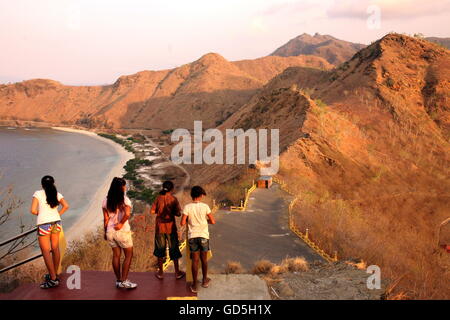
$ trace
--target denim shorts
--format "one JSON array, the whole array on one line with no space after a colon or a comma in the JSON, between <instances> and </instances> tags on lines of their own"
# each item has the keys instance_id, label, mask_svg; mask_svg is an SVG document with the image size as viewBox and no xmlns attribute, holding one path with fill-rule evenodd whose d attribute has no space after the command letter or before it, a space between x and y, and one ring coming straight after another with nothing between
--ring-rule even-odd
<instances>
[{"instance_id":1,"label":"denim shorts","mask_svg":"<svg viewBox=\"0 0 450 320\"><path fill-rule=\"evenodd\" d=\"M188 244L189 242L189 247L191 252L196 252L200 251L202 252L206 252L210 250L209 245L209 239L199 237L197 238L193 238L189 239Z\"/></svg>"}]
</instances>

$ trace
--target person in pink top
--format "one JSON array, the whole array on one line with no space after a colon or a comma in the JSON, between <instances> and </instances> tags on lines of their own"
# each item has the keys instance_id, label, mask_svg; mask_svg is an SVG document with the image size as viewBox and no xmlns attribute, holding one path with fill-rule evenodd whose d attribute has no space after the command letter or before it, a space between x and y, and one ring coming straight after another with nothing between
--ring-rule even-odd
<instances>
[{"instance_id":1,"label":"person in pink top","mask_svg":"<svg viewBox=\"0 0 450 320\"><path fill-rule=\"evenodd\" d=\"M125 195L126 187L126 181L122 178L115 177L112 181L107 197L104 200L102 206L104 218L105 240L107 240L112 249L113 253L112 263L114 272L116 276L116 282L115 284L117 288L132 289L136 288L137 284L133 283L128 279L128 275L133 255L133 244L131 228L128 221L131 215L132 204L129 198ZM125 256L121 269L120 263L122 249Z\"/></svg>"}]
</instances>

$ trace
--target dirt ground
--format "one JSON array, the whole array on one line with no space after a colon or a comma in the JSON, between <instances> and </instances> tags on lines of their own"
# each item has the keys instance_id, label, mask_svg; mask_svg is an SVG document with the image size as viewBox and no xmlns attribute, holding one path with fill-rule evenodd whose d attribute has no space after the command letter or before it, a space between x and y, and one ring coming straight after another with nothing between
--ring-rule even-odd
<instances>
[{"instance_id":1,"label":"dirt ground","mask_svg":"<svg viewBox=\"0 0 450 320\"><path fill-rule=\"evenodd\" d=\"M360 270L346 263L342 262L334 264L329 264L324 262L311 265L308 271L291 272L282 274L274 278L264 278L267 282L272 299L281 300L381 300L385 291L387 283L382 280L381 289L377 289L371 290L367 288L367 279L370 275L364 270Z\"/></svg>"}]
</instances>

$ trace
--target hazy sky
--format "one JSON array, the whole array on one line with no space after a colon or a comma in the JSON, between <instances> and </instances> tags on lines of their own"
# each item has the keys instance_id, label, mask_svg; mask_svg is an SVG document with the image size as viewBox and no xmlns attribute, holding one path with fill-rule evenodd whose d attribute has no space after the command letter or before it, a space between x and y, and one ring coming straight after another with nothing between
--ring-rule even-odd
<instances>
[{"instance_id":1,"label":"hazy sky","mask_svg":"<svg viewBox=\"0 0 450 320\"><path fill-rule=\"evenodd\" d=\"M229 60L251 59L267 55L291 39L302 33L330 34L340 39L367 44L391 31L411 34L420 32L428 36L450 37L450 0L299 0L295 1L277 0L175 0L156 1L147 0L0 0L0 83L35 78L50 78L66 84L102 84L114 82L118 76L145 70L155 70L175 67L195 60L209 52L217 52ZM381 17L377 25L378 7Z\"/></svg>"}]
</instances>

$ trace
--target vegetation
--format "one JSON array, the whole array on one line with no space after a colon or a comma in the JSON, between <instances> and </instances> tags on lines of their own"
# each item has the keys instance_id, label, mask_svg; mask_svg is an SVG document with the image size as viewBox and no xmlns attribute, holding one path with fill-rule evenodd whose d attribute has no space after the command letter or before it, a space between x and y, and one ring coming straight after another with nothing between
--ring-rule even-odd
<instances>
[{"instance_id":1,"label":"vegetation","mask_svg":"<svg viewBox=\"0 0 450 320\"><path fill-rule=\"evenodd\" d=\"M98 133L99 136L109 139L123 146L126 150L130 152L135 153L135 151L132 146L132 142L131 141L122 139L113 134L102 133Z\"/></svg>"},{"instance_id":2,"label":"vegetation","mask_svg":"<svg viewBox=\"0 0 450 320\"><path fill-rule=\"evenodd\" d=\"M147 203L148 204L152 204L157 195L157 193L151 189L149 188L144 187L140 187L139 190L130 190L126 193L130 198L143 201Z\"/></svg>"},{"instance_id":3,"label":"vegetation","mask_svg":"<svg viewBox=\"0 0 450 320\"><path fill-rule=\"evenodd\" d=\"M168 135L173 134L171 133L175 130L173 129L166 129L168 130L163 130L162 133L166 135Z\"/></svg>"},{"instance_id":4,"label":"vegetation","mask_svg":"<svg viewBox=\"0 0 450 320\"><path fill-rule=\"evenodd\" d=\"M224 206L239 206L241 201L243 201L245 196L245 189L249 189L259 176L259 171L253 168L249 168L246 173L237 178L221 184L217 186L211 190L211 194L212 198L216 199L217 204Z\"/></svg>"},{"instance_id":5,"label":"vegetation","mask_svg":"<svg viewBox=\"0 0 450 320\"><path fill-rule=\"evenodd\" d=\"M99 127L111 129L112 128L112 124L107 121L106 118L94 118L91 114L85 113L81 113L80 118L78 118L75 122L76 125L82 126L90 129L93 128L101 128Z\"/></svg>"},{"instance_id":6,"label":"vegetation","mask_svg":"<svg viewBox=\"0 0 450 320\"><path fill-rule=\"evenodd\" d=\"M224 271L226 275L227 274L241 274L245 272L245 271L242 266L241 263L234 261L228 261Z\"/></svg>"},{"instance_id":7,"label":"vegetation","mask_svg":"<svg viewBox=\"0 0 450 320\"><path fill-rule=\"evenodd\" d=\"M8 266L29 256L31 248L37 243L37 238L30 235L16 240L0 248L0 269ZM7 228L6 223L12 218L18 218L13 215L23 202L19 199L15 197L11 188L2 187L0 190L0 227ZM7 292L13 289L19 285L19 279L26 281L28 280L27 274L21 274L17 268L1 274L0 275L0 292ZM19 225L15 234L19 234L27 230L30 230L32 227L23 223L19 215ZM35 272L35 268L31 271Z\"/></svg>"},{"instance_id":8,"label":"vegetation","mask_svg":"<svg viewBox=\"0 0 450 320\"><path fill-rule=\"evenodd\" d=\"M83 270L112 271L111 263L112 255L111 249L104 237L104 231L99 229L97 232L93 232L86 235L80 240L72 242L64 257L62 265L64 270L70 265L74 264L78 266ZM151 254L153 250L153 238L144 230L133 225L132 220L133 238L133 246L134 256L132 261L131 270L134 272L143 272L155 270L155 260ZM152 225L151 216L148 223Z\"/></svg>"}]
</instances>

